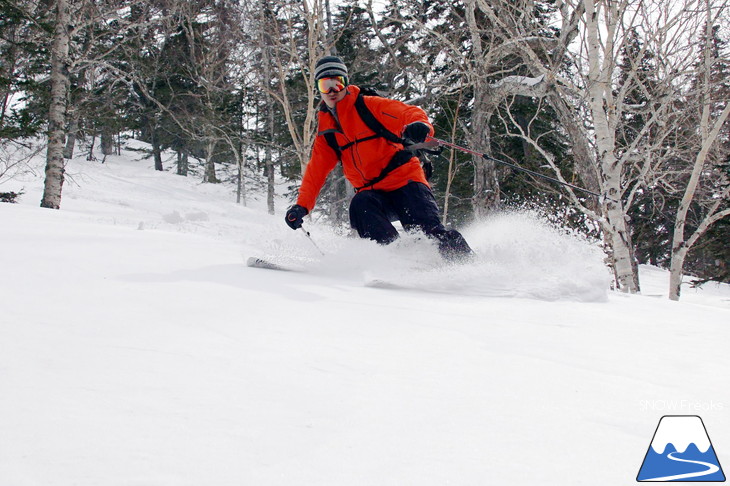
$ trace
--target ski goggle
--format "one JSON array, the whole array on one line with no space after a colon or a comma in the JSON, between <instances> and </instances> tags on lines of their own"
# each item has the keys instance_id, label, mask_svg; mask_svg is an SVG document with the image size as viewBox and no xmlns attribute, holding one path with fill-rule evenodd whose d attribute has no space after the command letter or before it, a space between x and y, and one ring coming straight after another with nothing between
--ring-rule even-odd
<instances>
[{"instance_id":1,"label":"ski goggle","mask_svg":"<svg viewBox=\"0 0 730 486\"><path fill-rule=\"evenodd\" d=\"M346 82L344 76L336 76L334 77L327 77L317 80L317 88L320 93L326 94L331 92L338 93L343 90L344 90L346 86Z\"/></svg>"}]
</instances>

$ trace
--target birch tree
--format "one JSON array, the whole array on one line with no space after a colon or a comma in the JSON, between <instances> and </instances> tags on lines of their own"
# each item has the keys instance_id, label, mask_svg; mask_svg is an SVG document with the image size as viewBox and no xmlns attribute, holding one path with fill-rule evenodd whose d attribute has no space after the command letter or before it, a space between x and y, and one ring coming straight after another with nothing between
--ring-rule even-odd
<instances>
[{"instance_id":1,"label":"birch tree","mask_svg":"<svg viewBox=\"0 0 730 486\"><path fill-rule=\"evenodd\" d=\"M728 62L728 58L720 59L723 53L713 44L714 27L724 12L726 4L720 4L705 0L705 26L704 41L701 52L701 60L698 64L700 118L697 130L698 138L697 150L689 172L689 178L682 192L682 197L676 213L672 237L670 269L669 298L677 301L680 296L684 265L688 252L711 225L730 216L730 184L726 170L717 170L719 164L726 162L730 156L726 147L722 151L722 136L727 137L728 132L727 128L730 109L726 91L718 91L717 87L728 84L730 79L714 79L714 67L721 61ZM703 179L712 189L708 197L704 202L700 217L693 230L688 230L688 214L693 203L697 203L698 194Z\"/></svg>"},{"instance_id":2,"label":"birch tree","mask_svg":"<svg viewBox=\"0 0 730 486\"><path fill-rule=\"evenodd\" d=\"M267 136L268 140L264 148L264 168L267 178L267 206L269 214L275 214L275 173L272 147L275 135L275 122L274 118L275 112L272 105L273 99L270 89L264 89L265 118L264 123L265 128L264 132ZM271 82L272 74L272 65L270 52L271 40L271 32L265 28L260 28L259 33L261 41L261 61L263 78L261 83L267 85ZM267 17L270 17L270 12L266 9L261 9L260 18L260 25L262 26L269 24Z\"/></svg>"},{"instance_id":3,"label":"birch tree","mask_svg":"<svg viewBox=\"0 0 730 486\"><path fill-rule=\"evenodd\" d=\"M64 182L65 164L64 154L66 111L68 101L69 81L69 51L72 32L74 27L71 20L71 14L68 0L55 0L55 18L51 51L51 72L50 76L51 96L48 119L48 143L46 161L44 190L41 202L41 207L55 209L60 209L62 188Z\"/></svg>"},{"instance_id":4,"label":"birch tree","mask_svg":"<svg viewBox=\"0 0 730 486\"><path fill-rule=\"evenodd\" d=\"M118 1L54 0L51 9L54 13L52 35L48 41L51 56L48 83L50 87L50 98L48 110L48 144L46 157L45 182L41 206L56 209L60 208L65 169L64 152L65 137L67 132L66 120L69 101L69 88L71 76L89 66L102 63L120 48L120 43L105 43L100 39L123 35L130 26L129 9L137 0L122 3ZM78 43L78 34L90 28L89 42Z\"/></svg>"},{"instance_id":5,"label":"birch tree","mask_svg":"<svg viewBox=\"0 0 730 486\"><path fill-rule=\"evenodd\" d=\"M627 160L622 158L616 143L616 132L620 118L619 107L620 100L615 95L614 84L618 63L618 55L625 40L624 20L629 11L629 2L616 2L587 0L583 17L584 29L582 52L585 69L582 87L588 115L592 123L596 162L601 177L602 213L599 217L610 252L612 266L619 289L632 293L640 291L638 271L634 256L630 230L625 215L624 203L622 199L624 186L622 178Z\"/></svg>"},{"instance_id":6,"label":"birch tree","mask_svg":"<svg viewBox=\"0 0 730 486\"><path fill-rule=\"evenodd\" d=\"M557 178L564 181L578 175L586 187L601 194L600 205L588 202L570 189L566 193L574 205L601 227L617 288L627 292L638 292L640 288L631 231L626 214L640 188L655 176L663 161L672 154L667 142L681 117L676 114L675 98L691 67L691 38L696 29L698 0L669 1L658 4L633 0L611 1L607 0L565 1L558 2L559 37L539 40L550 56L542 57L531 42L518 42L529 33L520 28L525 24L498 17L486 1L478 0L480 8L517 42L523 59L534 79L541 78L545 93L574 147L574 174L566 173L557 166L553 155L526 133L515 134L531 143L552 169ZM642 50L651 48L656 57L657 78L661 85L652 87L651 101L642 106L633 105L626 96L633 91L650 89L636 73L620 77L620 58L637 31L644 42ZM628 144L617 136L628 115L638 111L644 112L644 125Z\"/></svg>"},{"instance_id":7,"label":"birch tree","mask_svg":"<svg viewBox=\"0 0 730 486\"><path fill-rule=\"evenodd\" d=\"M258 26L272 35L266 35L266 40L270 45L261 47L270 49L272 66L271 75L275 83L269 86L269 93L281 108L292 143L292 151L297 159L303 173L309 160L315 135L317 102L314 75L314 68L317 60L330 50L326 42L326 16L324 0L313 0L304 2L286 1L279 3L273 2L260 6L269 13L268 18ZM292 84L302 90L292 90Z\"/></svg>"}]
</instances>

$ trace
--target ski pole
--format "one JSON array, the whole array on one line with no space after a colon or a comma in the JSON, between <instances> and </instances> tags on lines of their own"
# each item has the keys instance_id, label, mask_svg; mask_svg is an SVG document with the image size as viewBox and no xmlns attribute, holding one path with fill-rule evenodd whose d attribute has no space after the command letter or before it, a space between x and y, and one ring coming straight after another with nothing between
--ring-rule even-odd
<instances>
[{"instance_id":1,"label":"ski pole","mask_svg":"<svg viewBox=\"0 0 730 486\"><path fill-rule=\"evenodd\" d=\"M300 228L303 232L304 234L307 238L322 256L325 256L325 254L319 247L312 238L310 233L302 226L300 226Z\"/></svg>"},{"instance_id":2,"label":"ski pole","mask_svg":"<svg viewBox=\"0 0 730 486\"><path fill-rule=\"evenodd\" d=\"M566 186L578 191L600 198L604 197L600 194L570 183L565 182L560 180L522 167L493 157L485 153L481 153L437 138L430 138L429 141L434 141L441 145L462 151L463 152L482 157L493 162L509 167L515 170L519 171Z\"/></svg>"}]
</instances>

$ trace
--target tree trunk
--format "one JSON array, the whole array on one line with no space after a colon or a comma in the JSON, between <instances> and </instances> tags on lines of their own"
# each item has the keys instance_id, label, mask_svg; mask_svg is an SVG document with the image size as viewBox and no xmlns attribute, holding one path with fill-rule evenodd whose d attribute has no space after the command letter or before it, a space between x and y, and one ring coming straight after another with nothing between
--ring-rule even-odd
<instances>
[{"instance_id":1,"label":"tree trunk","mask_svg":"<svg viewBox=\"0 0 730 486\"><path fill-rule=\"evenodd\" d=\"M500 201L500 190L495 163L480 156L473 156L474 170L474 181L472 205L477 218L483 217L499 209ZM491 99L486 87L482 87L475 92L475 102L472 114L472 133L470 139L470 143L477 152L491 154L491 135L489 121L496 107Z\"/></svg>"},{"instance_id":2,"label":"tree trunk","mask_svg":"<svg viewBox=\"0 0 730 486\"><path fill-rule=\"evenodd\" d=\"M474 81L474 104L471 116L471 130L470 143L477 152L491 154L491 145L490 120L498 104L495 93L486 80L488 67L485 62L477 62L472 74ZM474 170L474 182L472 204L476 218L483 217L499 208L500 198L500 192L495 163L480 156L473 156ZM483 44L483 39L477 16L477 2L470 0L465 3L465 14L468 32L471 38L473 54L476 59L482 59L488 57L488 49Z\"/></svg>"},{"instance_id":3,"label":"tree trunk","mask_svg":"<svg viewBox=\"0 0 730 486\"><path fill-rule=\"evenodd\" d=\"M598 154L598 163L602 166L603 178L603 194L607 195L603 207L605 221L603 227L609 248L609 255L616 282L619 290L629 293L638 293L640 289L637 264L634 257L631 233L626 221L625 212L621 198L621 167L613 151L615 146L614 133L611 128L603 108L603 97L596 101L597 96L594 92L592 108Z\"/></svg>"},{"instance_id":4,"label":"tree trunk","mask_svg":"<svg viewBox=\"0 0 730 486\"><path fill-rule=\"evenodd\" d=\"M96 135L92 135L88 153L87 156L87 161L91 161L95 160L94 154L94 150L96 141Z\"/></svg>"},{"instance_id":5,"label":"tree trunk","mask_svg":"<svg viewBox=\"0 0 730 486\"><path fill-rule=\"evenodd\" d=\"M64 180L65 164L64 149L66 111L68 100L69 82L68 61L70 38L69 26L70 22L70 12L67 0L56 0L56 20L51 51L51 97L49 111L48 143L45 173L45 185L41 203L41 207L55 209L60 209L62 188Z\"/></svg>"},{"instance_id":6,"label":"tree trunk","mask_svg":"<svg viewBox=\"0 0 730 486\"><path fill-rule=\"evenodd\" d=\"M272 109L273 103L272 96L269 90L265 90L264 94L266 106L270 108L267 112L266 121L267 142L264 154L265 173L267 176L267 203L268 213L273 215L275 212L275 175L274 166L272 158L272 144L274 143L275 129L274 110ZM268 43L263 49L262 57L264 76L266 80L272 79L271 70L271 61L269 53ZM268 34L263 37L269 38Z\"/></svg>"},{"instance_id":7,"label":"tree trunk","mask_svg":"<svg viewBox=\"0 0 730 486\"><path fill-rule=\"evenodd\" d=\"M102 131L100 137L100 142L102 154L105 156L112 155L114 152L114 135L105 127Z\"/></svg>"},{"instance_id":8,"label":"tree trunk","mask_svg":"<svg viewBox=\"0 0 730 486\"><path fill-rule=\"evenodd\" d=\"M63 154L65 159L69 159L73 158L74 151L77 138L78 134L79 116L78 112L75 110L68 114L70 115L70 121Z\"/></svg>"},{"instance_id":9,"label":"tree trunk","mask_svg":"<svg viewBox=\"0 0 730 486\"><path fill-rule=\"evenodd\" d=\"M245 169L246 151L242 145L238 149L239 153L238 160L237 194L237 203L246 206L247 202L247 197L245 179Z\"/></svg>"},{"instance_id":10,"label":"tree trunk","mask_svg":"<svg viewBox=\"0 0 730 486\"><path fill-rule=\"evenodd\" d=\"M151 142L155 166L155 170L160 171L164 171L163 164L161 154L161 148L158 137L157 132L157 128L153 126L151 129Z\"/></svg>"},{"instance_id":11,"label":"tree trunk","mask_svg":"<svg viewBox=\"0 0 730 486\"><path fill-rule=\"evenodd\" d=\"M616 141L616 115L611 82L613 55L613 42L604 44L600 41L599 14L593 1L587 1L586 6L586 34L588 54L588 101L595 134L597 156L596 159L601 169L603 190L605 196L604 209L606 240L610 245L609 256L619 290L629 293L639 293L638 269L633 254L633 246L621 199L622 193L622 165L615 155ZM606 20L607 39L613 40L613 30L617 28L616 19Z\"/></svg>"},{"instance_id":12,"label":"tree trunk","mask_svg":"<svg viewBox=\"0 0 730 486\"><path fill-rule=\"evenodd\" d=\"M604 214L606 221L603 226L606 242L609 248L609 259L618 289L628 293L637 293L640 289L638 274L638 269L633 252L633 246L630 231L626 223L622 206L620 202L608 201L604 205Z\"/></svg>"},{"instance_id":13,"label":"tree trunk","mask_svg":"<svg viewBox=\"0 0 730 486\"><path fill-rule=\"evenodd\" d=\"M681 287L683 276L683 268L688 249L683 243L680 248L673 247L670 263L669 298L675 301L679 300L681 292Z\"/></svg>"},{"instance_id":14,"label":"tree trunk","mask_svg":"<svg viewBox=\"0 0 730 486\"><path fill-rule=\"evenodd\" d=\"M275 212L275 202L274 198L275 194L275 172L272 157L271 143L268 143L265 149L265 170L267 177L267 203L268 213L273 215Z\"/></svg>"},{"instance_id":15,"label":"tree trunk","mask_svg":"<svg viewBox=\"0 0 730 486\"><path fill-rule=\"evenodd\" d=\"M671 248L669 298L674 301L679 300L684 264L688 251L709 226L723 217L726 212L717 213L721 200L727 197L727 192L722 196L715 194L718 198L702 219L697 229L688 237L686 233L686 222L690 207L694 199L711 149L721 135L721 130L730 115L730 105L726 101L721 113L712 121L712 113L713 109L711 78L712 66L716 59L711 48L711 43L707 40L703 53L702 80L702 110L699 126L701 145L694 161L691 174L675 217ZM706 4L706 14L705 33L706 39L710 39L712 35L712 28L710 5L709 0Z\"/></svg>"},{"instance_id":16,"label":"tree trunk","mask_svg":"<svg viewBox=\"0 0 730 486\"><path fill-rule=\"evenodd\" d=\"M178 161L177 166L177 174L183 176L187 176L189 168L189 150L185 147L177 152Z\"/></svg>"},{"instance_id":17,"label":"tree trunk","mask_svg":"<svg viewBox=\"0 0 730 486\"><path fill-rule=\"evenodd\" d=\"M237 178L237 203L246 206L247 200L245 177L246 155L247 149L243 142L245 135L244 122L244 112L242 110L238 119L238 134L237 145L235 149L237 156L238 173ZM246 100L245 91L240 89L239 98L239 106L244 107Z\"/></svg>"},{"instance_id":18,"label":"tree trunk","mask_svg":"<svg viewBox=\"0 0 730 486\"><path fill-rule=\"evenodd\" d=\"M606 239L610 249L609 254L617 285L619 290L629 293L636 293L640 290L637 264L634 257L631 233L626 221L625 212L621 198L621 168L613 152L613 133L606 122L605 116L601 116L603 109L598 114L596 105L593 110L599 163L603 169L603 181L604 193L607 197L603 205L603 211L605 219L604 228Z\"/></svg>"},{"instance_id":19,"label":"tree trunk","mask_svg":"<svg viewBox=\"0 0 730 486\"><path fill-rule=\"evenodd\" d=\"M496 175L496 168L493 162L484 159L483 157L473 156L473 162L475 166L474 179L474 194L472 200L472 204L476 218L482 218L498 210L500 202L500 197L499 186ZM483 145L477 144L478 147Z\"/></svg>"},{"instance_id":20,"label":"tree trunk","mask_svg":"<svg viewBox=\"0 0 730 486\"><path fill-rule=\"evenodd\" d=\"M444 198L442 220L445 224L448 220L449 210L449 205L451 194L451 190L452 184L456 175L456 157L455 150L451 149L449 157L448 164L446 187L444 193ZM456 137L458 127L458 123L463 96L463 90L460 90L458 99L456 103L452 121L449 141L454 144L457 144Z\"/></svg>"},{"instance_id":21,"label":"tree trunk","mask_svg":"<svg viewBox=\"0 0 730 486\"><path fill-rule=\"evenodd\" d=\"M215 140L209 140L207 144L207 151L205 169L205 173L203 182L210 183L218 183L219 181L216 175L214 157L215 152L216 144Z\"/></svg>"}]
</instances>

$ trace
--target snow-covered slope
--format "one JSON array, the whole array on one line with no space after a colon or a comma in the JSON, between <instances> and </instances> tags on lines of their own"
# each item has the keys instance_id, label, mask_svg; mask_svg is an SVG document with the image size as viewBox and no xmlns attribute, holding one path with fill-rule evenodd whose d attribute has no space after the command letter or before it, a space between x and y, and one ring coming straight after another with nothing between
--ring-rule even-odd
<instances>
[{"instance_id":1,"label":"snow-covered slope","mask_svg":"<svg viewBox=\"0 0 730 486\"><path fill-rule=\"evenodd\" d=\"M679 304L665 299L666 274L659 269L643 268L644 297L611 293L598 249L524 214L505 215L466 229L467 238L480 253L480 261L465 267L443 268L428 242L411 235L389 249L339 235L315 221L309 228L324 258L302 234L287 229L280 214L269 216L259 202L236 206L231 189L152 170L149 161L129 152L102 163L72 160L60 212L40 209L41 170L0 185L0 190L26 189L20 205L0 204L0 485L249 485L633 484L660 416L667 414L701 414L722 464L730 464L730 391L724 382L730 373L730 292L725 285L685 290ZM250 255L277 257L308 271L280 272L248 268L243 261ZM372 275L413 289L385 290L362 285Z\"/></svg>"}]
</instances>

